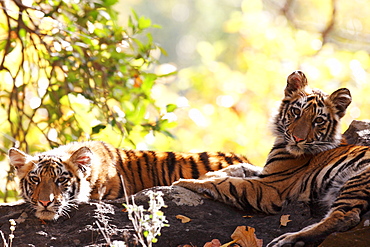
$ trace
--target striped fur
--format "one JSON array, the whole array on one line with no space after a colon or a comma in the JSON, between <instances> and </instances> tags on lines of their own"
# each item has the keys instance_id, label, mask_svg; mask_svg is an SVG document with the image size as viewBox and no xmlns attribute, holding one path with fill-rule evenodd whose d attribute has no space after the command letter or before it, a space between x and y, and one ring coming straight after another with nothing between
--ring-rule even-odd
<instances>
[{"instance_id":1,"label":"striped fur","mask_svg":"<svg viewBox=\"0 0 370 247\"><path fill-rule=\"evenodd\" d=\"M9 156L11 163L17 170L17 175L20 179L20 185L23 198L32 205L36 212L37 217L44 220L55 220L61 215L67 215L70 207L75 207L77 202L86 201L90 199L114 199L123 197L124 193L121 181L121 175L124 180L127 194L131 195L141 190L155 186L171 185L175 181L181 178L198 178L209 171L215 171L226 167L230 165L248 161L246 157L230 153L213 152L193 153L163 152L152 151L120 150L104 142L92 141L81 143L77 142L62 146L55 149L32 156L14 148L9 150Z\"/></svg>"},{"instance_id":2,"label":"striped fur","mask_svg":"<svg viewBox=\"0 0 370 247\"><path fill-rule=\"evenodd\" d=\"M307 87L307 80L302 72L295 72L289 76L284 98L281 104L280 110L274 121L274 132L276 136L276 140L270 152L263 170L258 176L247 178L228 176L209 177L204 180L182 179L174 184L185 187L197 192L207 194L215 199L245 210L253 209L269 214L277 214L288 201L301 201L310 204L313 209L321 208L327 210L327 215L318 223L307 227L298 232L285 234L273 240L268 246L302 246L309 243L320 241L333 232L348 230L359 223L361 215L369 211L370 193L370 147L348 145L341 143L341 139L339 122L351 100L350 92L346 89L340 89L328 96L318 90L312 90ZM233 166L220 170L226 174Z\"/></svg>"}]
</instances>

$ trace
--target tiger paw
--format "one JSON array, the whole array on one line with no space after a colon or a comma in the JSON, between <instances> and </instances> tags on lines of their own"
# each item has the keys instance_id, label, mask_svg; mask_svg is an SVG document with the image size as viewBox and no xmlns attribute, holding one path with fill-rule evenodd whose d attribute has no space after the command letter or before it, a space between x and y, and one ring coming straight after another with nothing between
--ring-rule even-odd
<instances>
[{"instance_id":1,"label":"tiger paw","mask_svg":"<svg viewBox=\"0 0 370 247\"><path fill-rule=\"evenodd\" d=\"M211 199L219 200L220 198L220 188L221 190L223 189L217 186L220 182L221 181L225 180L225 178L210 178L205 180L197 179L181 179L173 184L173 185L178 186L180 186L193 191L202 195L208 198L213 198Z\"/></svg>"},{"instance_id":2,"label":"tiger paw","mask_svg":"<svg viewBox=\"0 0 370 247\"><path fill-rule=\"evenodd\" d=\"M205 192L209 186L209 181L205 180L189 179L181 179L171 184L175 186L180 186L196 192L201 193Z\"/></svg>"},{"instance_id":3,"label":"tiger paw","mask_svg":"<svg viewBox=\"0 0 370 247\"><path fill-rule=\"evenodd\" d=\"M271 241L267 246L268 247L301 247L305 246L305 242L302 241L298 239L297 234L298 233L286 233Z\"/></svg>"}]
</instances>

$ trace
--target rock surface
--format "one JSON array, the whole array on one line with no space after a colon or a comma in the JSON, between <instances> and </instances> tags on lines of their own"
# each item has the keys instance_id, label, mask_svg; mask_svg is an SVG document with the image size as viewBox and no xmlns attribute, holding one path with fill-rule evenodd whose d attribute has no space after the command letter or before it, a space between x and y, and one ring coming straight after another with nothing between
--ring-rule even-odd
<instances>
[{"instance_id":1,"label":"rock surface","mask_svg":"<svg viewBox=\"0 0 370 247\"><path fill-rule=\"evenodd\" d=\"M174 247L186 244L200 247L213 239L219 239L223 244L231 241L231 235L237 226L250 226L255 228L256 237L263 240L264 246L274 238L286 232L297 231L310 224L319 221L321 217L312 217L309 208L303 204L295 203L288 205L280 214L270 216L249 212L244 212L206 198L180 187L157 187L150 190L162 191L167 207L162 209L171 227L162 228L162 233L156 246ZM127 212L123 212L122 201L116 200L107 202L91 202L79 205L78 210L72 210L69 218L62 218L55 222L44 223L37 219L25 204L9 205L0 207L0 229L4 232L6 237L9 235L9 219L16 219L17 225L14 234L13 246L112 246L115 240L124 241L130 246L136 246L133 236L133 227L127 216ZM359 247L367 246L370 241L370 227L366 226L370 220L370 214L366 214L363 221L356 228L344 233L336 233L327 238L321 246L332 247L344 246ZM147 205L146 190L135 195L135 203ZM290 222L284 227L280 225L280 215L290 215ZM189 217L191 221L187 223L182 223L175 216L182 215Z\"/></svg>"},{"instance_id":2,"label":"rock surface","mask_svg":"<svg viewBox=\"0 0 370 247\"><path fill-rule=\"evenodd\" d=\"M349 144L354 144L359 145L370 146L370 121L361 121L353 120L350 126L349 127L343 134Z\"/></svg>"},{"instance_id":3,"label":"rock surface","mask_svg":"<svg viewBox=\"0 0 370 247\"><path fill-rule=\"evenodd\" d=\"M201 196L183 188L174 186L175 187L157 187L150 190L162 191L167 208L162 208L171 227L162 228L162 234L158 239L160 240L153 246L174 247L187 244L200 247L214 239L219 239L223 244L231 241L231 235L237 226L250 226L255 228L256 237L263 240L264 246L274 238L286 232L297 231L308 225L320 220L322 216L312 216L309 207L300 203L292 203L286 206L282 212L277 215L264 215L253 212L244 212ZM122 204L123 200L101 202L97 201L82 204L76 209L72 209L69 216L61 218L57 221L44 223L37 219L27 205L21 202L14 204L0 204L0 228L7 240L10 233L9 219L15 219L17 223L12 246L119 246L119 243L113 241L125 241L128 246L135 246L133 226L129 220ZM335 233L329 236L320 246L331 247L357 247L370 246L370 213L366 213L360 224L352 230L342 233ZM350 127L345 133L346 140L352 144L370 145L370 123L357 121L352 123ZM147 208L148 197L145 190L135 195L135 204L143 204ZM290 215L290 222L285 226L280 226L280 215ZM191 221L187 223L182 223L175 216L182 215L189 217ZM314 214L320 215L320 211Z\"/></svg>"}]
</instances>

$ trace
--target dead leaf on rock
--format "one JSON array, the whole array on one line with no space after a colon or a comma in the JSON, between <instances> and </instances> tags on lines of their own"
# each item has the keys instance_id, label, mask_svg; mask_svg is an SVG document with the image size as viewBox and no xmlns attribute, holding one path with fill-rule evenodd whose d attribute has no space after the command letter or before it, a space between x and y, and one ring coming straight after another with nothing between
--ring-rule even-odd
<instances>
[{"instance_id":1,"label":"dead leaf on rock","mask_svg":"<svg viewBox=\"0 0 370 247\"><path fill-rule=\"evenodd\" d=\"M191 221L191 219L190 218L183 215L176 215L176 218L181 220L182 223L187 223Z\"/></svg>"},{"instance_id":2,"label":"dead leaf on rock","mask_svg":"<svg viewBox=\"0 0 370 247\"><path fill-rule=\"evenodd\" d=\"M234 240L232 241L227 243L222 245L222 246L219 247L228 247L232 244L236 243L237 241L238 240Z\"/></svg>"},{"instance_id":3,"label":"dead leaf on rock","mask_svg":"<svg viewBox=\"0 0 370 247\"><path fill-rule=\"evenodd\" d=\"M291 221L292 220L289 220L290 215L282 215L280 219L280 225L283 226L287 226L287 223Z\"/></svg>"},{"instance_id":4,"label":"dead leaf on rock","mask_svg":"<svg viewBox=\"0 0 370 247\"><path fill-rule=\"evenodd\" d=\"M217 239L213 239L211 242L207 242L203 247L221 247L221 242Z\"/></svg>"},{"instance_id":5,"label":"dead leaf on rock","mask_svg":"<svg viewBox=\"0 0 370 247\"><path fill-rule=\"evenodd\" d=\"M240 245L242 247L262 247L263 243L263 240L261 239L257 239L255 233L255 229L251 227L242 226L238 226L235 230L231 237L234 240L236 240L236 243Z\"/></svg>"}]
</instances>

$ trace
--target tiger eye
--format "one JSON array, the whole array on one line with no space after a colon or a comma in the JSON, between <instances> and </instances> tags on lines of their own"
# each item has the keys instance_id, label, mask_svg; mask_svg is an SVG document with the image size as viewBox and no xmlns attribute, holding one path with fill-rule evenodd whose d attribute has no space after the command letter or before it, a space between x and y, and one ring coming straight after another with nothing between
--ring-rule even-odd
<instances>
[{"instance_id":1,"label":"tiger eye","mask_svg":"<svg viewBox=\"0 0 370 247\"><path fill-rule=\"evenodd\" d=\"M291 110L292 113L297 116L300 116L301 112L301 110L297 108L293 107Z\"/></svg>"},{"instance_id":2,"label":"tiger eye","mask_svg":"<svg viewBox=\"0 0 370 247\"><path fill-rule=\"evenodd\" d=\"M68 178L64 177L59 177L57 180L58 183L62 183L68 181Z\"/></svg>"},{"instance_id":3,"label":"tiger eye","mask_svg":"<svg viewBox=\"0 0 370 247\"><path fill-rule=\"evenodd\" d=\"M314 121L315 123L320 124L324 122L324 119L321 117L317 117Z\"/></svg>"}]
</instances>

